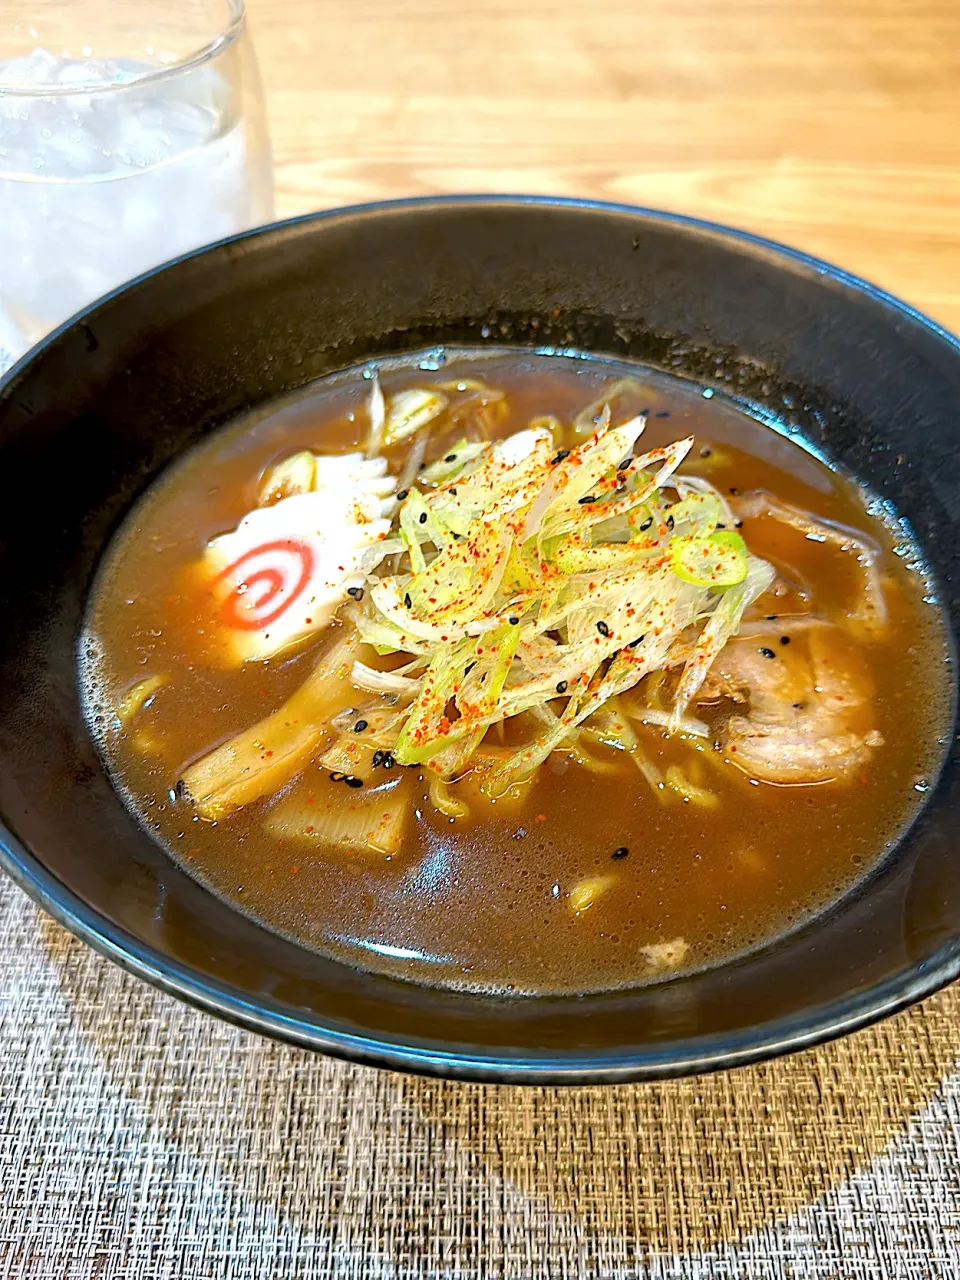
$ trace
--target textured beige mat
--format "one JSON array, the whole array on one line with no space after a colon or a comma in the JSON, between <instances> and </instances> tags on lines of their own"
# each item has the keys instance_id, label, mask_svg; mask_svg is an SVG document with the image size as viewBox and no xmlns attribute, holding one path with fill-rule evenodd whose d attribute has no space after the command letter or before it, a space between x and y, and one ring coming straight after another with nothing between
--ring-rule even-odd
<instances>
[{"instance_id":1,"label":"textured beige mat","mask_svg":"<svg viewBox=\"0 0 960 1280\"><path fill-rule=\"evenodd\" d=\"M701 1080L589 1090L519 1089L426 1082L324 1060L216 1022L129 978L64 933L0 876L0 1277L4 1280L243 1278L565 1277L754 1278L960 1277L960 990L948 991L917 1010L835 1045L775 1064Z\"/></svg>"}]
</instances>

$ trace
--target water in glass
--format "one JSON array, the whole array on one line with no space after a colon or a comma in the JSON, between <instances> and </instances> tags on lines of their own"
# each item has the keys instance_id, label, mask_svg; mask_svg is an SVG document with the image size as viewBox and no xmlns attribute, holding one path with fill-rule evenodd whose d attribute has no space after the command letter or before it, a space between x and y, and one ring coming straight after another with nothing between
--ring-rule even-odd
<instances>
[{"instance_id":1,"label":"water in glass","mask_svg":"<svg viewBox=\"0 0 960 1280\"><path fill-rule=\"evenodd\" d=\"M213 55L189 67L161 70L147 62L58 56L43 48L0 63L0 161L0 213L4 242L0 287L0 372L59 322L100 295L145 270L184 251L270 219L272 211L272 169L262 121L250 120L248 57L241 44L242 28Z\"/></svg>"}]
</instances>

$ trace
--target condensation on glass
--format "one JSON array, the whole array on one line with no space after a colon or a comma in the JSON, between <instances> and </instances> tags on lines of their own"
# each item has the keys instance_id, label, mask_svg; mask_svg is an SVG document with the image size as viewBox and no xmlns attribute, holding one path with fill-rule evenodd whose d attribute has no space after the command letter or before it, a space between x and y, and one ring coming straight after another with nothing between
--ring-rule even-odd
<instances>
[{"instance_id":1,"label":"condensation on glass","mask_svg":"<svg viewBox=\"0 0 960 1280\"><path fill-rule=\"evenodd\" d=\"M156 265L189 250L269 220L273 210L272 164L256 63L246 27L242 0L172 0L160 7L124 0L105 5L92 0L72 0L63 4L14 5L0 27L0 223L3 229L3 269L0 273L0 373L55 326L103 294Z\"/></svg>"}]
</instances>

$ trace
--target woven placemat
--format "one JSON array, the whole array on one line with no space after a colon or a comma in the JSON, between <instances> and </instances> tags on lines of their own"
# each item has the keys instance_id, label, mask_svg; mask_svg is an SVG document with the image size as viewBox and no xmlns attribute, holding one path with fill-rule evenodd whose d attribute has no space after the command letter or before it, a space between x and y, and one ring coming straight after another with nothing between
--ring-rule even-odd
<instances>
[{"instance_id":1,"label":"woven placemat","mask_svg":"<svg viewBox=\"0 0 960 1280\"><path fill-rule=\"evenodd\" d=\"M69 936L0 876L0 1275L5 1280L244 1278L563 1277L750 1278L960 1277L960 989L949 990L917 1009L837 1044L780 1062L698 1080L573 1091L427 1082L339 1063L270 1042L216 1021L130 978Z\"/></svg>"}]
</instances>

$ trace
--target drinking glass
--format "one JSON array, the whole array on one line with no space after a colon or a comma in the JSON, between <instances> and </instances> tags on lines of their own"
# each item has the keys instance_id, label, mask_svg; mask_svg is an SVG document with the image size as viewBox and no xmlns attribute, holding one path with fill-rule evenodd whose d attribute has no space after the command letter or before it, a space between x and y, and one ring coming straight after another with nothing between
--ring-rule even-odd
<instances>
[{"instance_id":1,"label":"drinking glass","mask_svg":"<svg viewBox=\"0 0 960 1280\"><path fill-rule=\"evenodd\" d=\"M200 245L271 219L273 206L273 174L259 78L240 0L0 0L0 373L49 330L94 299L150 267Z\"/></svg>"}]
</instances>

